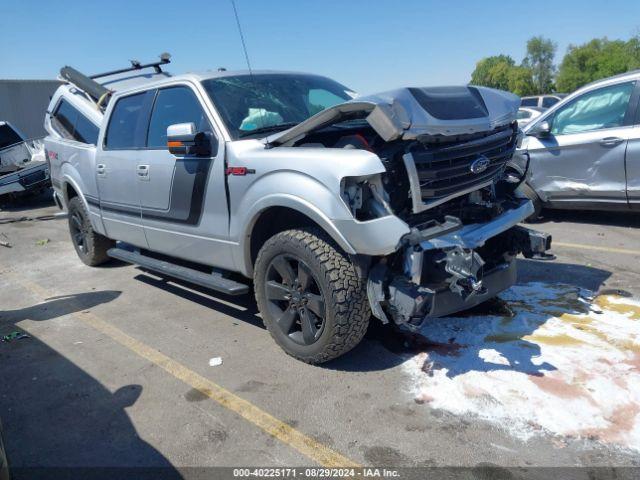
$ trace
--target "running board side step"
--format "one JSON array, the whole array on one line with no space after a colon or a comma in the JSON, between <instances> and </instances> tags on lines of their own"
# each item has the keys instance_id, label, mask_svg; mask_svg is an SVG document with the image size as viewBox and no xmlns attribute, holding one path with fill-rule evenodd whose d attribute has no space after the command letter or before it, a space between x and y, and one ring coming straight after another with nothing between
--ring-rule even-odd
<instances>
[{"instance_id":1,"label":"running board side step","mask_svg":"<svg viewBox=\"0 0 640 480\"><path fill-rule=\"evenodd\" d=\"M220 273L215 273L209 274L161 260L147 256L135 251L131 251L120 248L112 248L107 251L108 256L125 262L138 265L143 268L211 289L223 293L230 295L241 295L249 292L249 286L223 277Z\"/></svg>"}]
</instances>

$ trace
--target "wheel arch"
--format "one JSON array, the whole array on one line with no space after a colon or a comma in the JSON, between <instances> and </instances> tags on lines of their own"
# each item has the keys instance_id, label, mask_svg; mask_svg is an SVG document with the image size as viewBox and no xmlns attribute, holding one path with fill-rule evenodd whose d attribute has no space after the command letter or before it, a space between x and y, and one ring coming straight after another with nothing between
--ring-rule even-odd
<instances>
[{"instance_id":1,"label":"wheel arch","mask_svg":"<svg viewBox=\"0 0 640 480\"><path fill-rule=\"evenodd\" d=\"M75 197L79 197L89 212L89 207L81 188L75 180L70 177L65 175L62 182L62 189L65 206L68 206L68 202Z\"/></svg>"},{"instance_id":2,"label":"wheel arch","mask_svg":"<svg viewBox=\"0 0 640 480\"><path fill-rule=\"evenodd\" d=\"M301 198L299 203L274 203L264 207L255 213L248 224L243 239L242 245L244 273L250 276L253 274L253 269L259 250L266 240L279 232L294 228L313 227L319 228L326 233L346 252L350 254L356 253L350 243L346 240L329 219L316 210L311 206L303 205Z\"/></svg>"},{"instance_id":3,"label":"wheel arch","mask_svg":"<svg viewBox=\"0 0 640 480\"><path fill-rule=\"evenodd\" d=\"M101 235L105 235L105 229L102 223L100 213L92 212L89 204L86 199L82 189L80 186L72 177L65 175L61 181L64 210L68 210L68 203L72 198L77 197L81 200L86 210L89 214L91 223L94 230Z\"/></svg>"}]
</instances>

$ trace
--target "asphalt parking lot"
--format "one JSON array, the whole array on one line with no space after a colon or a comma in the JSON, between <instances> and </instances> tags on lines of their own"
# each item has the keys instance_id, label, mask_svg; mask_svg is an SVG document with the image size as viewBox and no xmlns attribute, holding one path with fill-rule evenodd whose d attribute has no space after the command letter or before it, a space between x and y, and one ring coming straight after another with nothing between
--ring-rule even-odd
<instances>
[{"instance_id":1,"label":"asphalt parking lot","mask_svg":"<svg viewBox=\"0 0 640 480\"><path fill-rule=\"evenodd\" d=\"M0 210L0 239L12 245L0 248L0 335L22 331L30 337L0 343L0 411L8 457L12 467L53 466L163 466L171 469L192 466L301 466L310 465L441 466L578 466L603 467L640 465L640 275L640 216L566 212L551 214L534 228L553 233L555 262L520 261L519 284L497 301L461 316L431 322L420 335L410 335L373 325L361 345L344 357L318 368L288 358L272 341L259 318L253 296L227 297L161 277L115 261L100 268L89 268L78 260L68 237L66 218L44 196L34 202L23 201ZM222 357L222 366L208 366L211 357Z\"/></svg>"}]
</instances>

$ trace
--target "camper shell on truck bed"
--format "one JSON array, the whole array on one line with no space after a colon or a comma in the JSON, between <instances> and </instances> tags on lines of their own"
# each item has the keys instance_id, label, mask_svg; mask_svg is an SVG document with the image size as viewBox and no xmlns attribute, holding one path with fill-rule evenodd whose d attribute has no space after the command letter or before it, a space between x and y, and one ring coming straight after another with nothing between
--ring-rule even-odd
<instances>
[{"instance_id":1,"label":"camper shell on truck bed","mask_svg":"<svg viewBox=\"0 0 640 480\"><path fill-rule=\"evenodd\" d=\"M256 299L264 321L274 339L290 355L313 364L327 361L348 351L361 340L371 316L413 329L420 329L425 320L463 310L495 296L516 282L516 255L541 256L550 248L551 237L517 225L534 211L531 203L517 190L522 177L507 167L518 141L516 114L520 100L512 94L482 87L403 88L361 98L345 86L322 76L285 72L210 72L172 76L159 71L145 76L133 70L89 85L86 77L76 75L54 95L46 125L50 134L46 139L56 197L69 212L71 237L81 260L96 266L111 256L232 295L250 291L242 277L253 278ZM65 101L78 110L76 121L93 123L98 130L88 144L64 138L56 126L56 108Z\"/></svg>"}]
</instances>

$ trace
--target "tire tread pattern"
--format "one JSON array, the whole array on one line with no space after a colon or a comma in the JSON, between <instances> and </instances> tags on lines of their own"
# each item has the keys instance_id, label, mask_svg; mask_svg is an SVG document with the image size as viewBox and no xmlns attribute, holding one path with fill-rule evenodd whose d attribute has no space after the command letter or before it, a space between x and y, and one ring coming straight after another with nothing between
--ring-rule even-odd
<instances>
[{"instance_id":1,"label":"tire tread pattern","mask_svg":"<svg viewBox=\"0 0 640 480\"><path fill-rule=\"evenodd\" d=\"M306 363L315 364L323 363L341 356L356 346L363 338L368 328L370 312L365 286L355 266L346 255L324 231L316 228L303 228L283 231L270 238L261 248L256 261L256 268L264 262L264 258L272 248L281 249L293 242L305 249L316 258L324 275L324 283L332 298L326 300L332 302L334 313L334 328L332 337L320 353L309 356L301 356L288 351L275 335L269 322L264 322L274 340L283 347L288 354ZM260 280L255 278L255 292L258 305L261 305ZM255 268L256 273L261 269Z\"/></svg>"}]
</instances>

